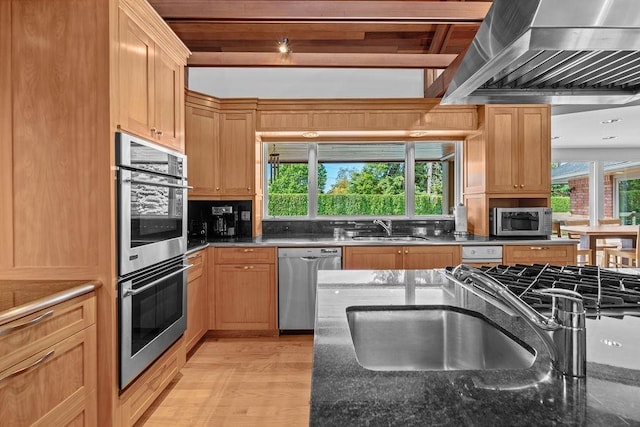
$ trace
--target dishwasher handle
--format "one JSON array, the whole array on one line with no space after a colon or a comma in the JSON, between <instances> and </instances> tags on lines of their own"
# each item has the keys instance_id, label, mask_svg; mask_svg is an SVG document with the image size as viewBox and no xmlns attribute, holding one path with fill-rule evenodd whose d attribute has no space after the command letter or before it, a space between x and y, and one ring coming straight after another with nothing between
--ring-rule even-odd
<instances>
[{"instance_id":1,"label":"dishwasher handle","mask_svg":"<svg viewBox=\"0 0 640 427\"><path fill-rule=\"evenodd\" d=\"M300 257L301 260L308 261L313 261L318 259L321 257L312 256L309 256L305 257Z\"/></svg>"}]
</instances>

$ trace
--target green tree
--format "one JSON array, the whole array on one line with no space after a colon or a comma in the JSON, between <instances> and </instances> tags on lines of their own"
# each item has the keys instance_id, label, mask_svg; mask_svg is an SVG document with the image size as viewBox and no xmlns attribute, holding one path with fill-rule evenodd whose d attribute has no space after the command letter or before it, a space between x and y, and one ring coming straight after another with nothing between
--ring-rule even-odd
<instances>
[{"instance_id":1,"label":"green tree","mask_svg":"<svg viewBox=\"0 0 640 427\"><path fill-rule=\"evenodd\" d=\"M350 175L349 183L347 188L349 194L404 194L404 163L369 163L364 165L360 171L353 171Z\"/></svg>"},{"instance_id":2,"label":"green tree","mask_svg":"<svg viewBox=\"0 0 640 427\"><path fill-rule=\"evenodd\" d=\"M276 194L303 194L308 193L308 164L287 164L279 165L277 176L270 181L269 186L269 193ZM326 183L327 177L326 169L323 165L319 165L318 172L318 185L321 190Z\"/></svg>"}]
</instances>

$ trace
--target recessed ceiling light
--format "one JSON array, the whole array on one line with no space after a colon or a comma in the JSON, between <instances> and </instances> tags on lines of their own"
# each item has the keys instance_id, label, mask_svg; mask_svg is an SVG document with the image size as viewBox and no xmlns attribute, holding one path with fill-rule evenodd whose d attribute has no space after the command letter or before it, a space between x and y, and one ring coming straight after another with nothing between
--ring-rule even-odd
<instances>
[{"instance_id":1,"label":"recessed ceiling light","mask_svg":"<svg viewBox=\"0 0 640 427\"><path fill-rule=\"evenodd\" d=\"M427 132L425 131L411 131L409 134L410 137L421 137L427 135Z\"/></svg>"},{"instance_id":2,"label":"recessed ceiling light","mask_svg":"<svg viewBox=\"0 0 640 427\"><path fill-rule=\"evenodd\" d=\"M615 123L623 120L619 118L614 118L616 119L612 119L601 121L601 124L610 124Z\"/></svg>"},{"instance_id":3,"label":"recessed ceiling light","mask_svg":"<svg viewBox=\"0 0 640 427\"><path fill-rule=\"evenodd\" d=\"M316 138L320 135L319 134L318 132L313 132L314 131L310 132L306 132L302 133L302 136L306 138Z\"/></svg>"},{"instance_id":4,"label":"recessed ceiling light","mask_svg":"<svg viewBox=\"0 0 640 427\"><path fill-rule=\"evenodd\" d=\"M618 137L616 136L606 136L601 138L604 140L610 140L615 139Z\"/></svg>"}]
</instances>

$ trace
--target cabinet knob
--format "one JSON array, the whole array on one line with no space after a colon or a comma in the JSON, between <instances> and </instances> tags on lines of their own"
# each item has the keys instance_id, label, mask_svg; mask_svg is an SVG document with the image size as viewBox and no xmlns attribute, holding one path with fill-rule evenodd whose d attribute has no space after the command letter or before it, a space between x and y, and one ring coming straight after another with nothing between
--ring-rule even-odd
<instances>
[{"instance_id":1,"label":"cabinet knob","mask_svg":"<svg viewBox=\"0 0 640 427\"><path fill-rule=\"evenodd\" d=\"M163 131L159 130L156 132L157 136L161 137L163 135Z\"/></svg>"},{"instance_id":2,"label":"cabinet knob","mask_svg":"<svg viewBox=\"0 0 640 427\"><path fill-rule=\"evenodd\" d=\"M220 189L220 187L216 187L216 191L219 191Z\"/></svg>"},{"instance_id":3,"label":"cabinet knob","mask_svg":"<svg viewBox=\"0 0 640 427\"><path fill-rule=\"evenodd\" d=\"M150 128L151 133L154 134L158 131L157 130L156 128Z\"/></svg>"},{"instance_id":4,"label":"cabinet knob","mask_svg":"<svg viewBox=\"0 0 640 427\"><path fill-rule=\"evenodd\" d=\"M407 250L406 249L404 253L407 254L410 252Z\"/></svg>"},{"instance_id":5,"label":"cabinet knob","mask_svg":"<svg viewBox=\"0 0 640 427\"><path fill-rule=\"evenodd\" d=\"M247 187L247 191L251 191L251 188L249 187Z\"/></svg>"},{"instance_id":6,"label":"cabinet knob","mask_svg":"<svg viewBox=\"0 0 640 427\"><path fill-rule=\"evenodd\" d=\"M525 187L523 183L522 185L521 183L520 188L524 188Z\"/></svg>"},{"instance_id":7,"label":"cabinet knob","mask_svg":"<svg viewBox=\"0 0 640 427\"><path fill-rule=\"evenodd\" d=\"M518 185L516 184L515 183L513 187L515 188L518 188Z\"/></svg>"},{"instance_id":8,"label":"cabinet knob","mask_svg":"<svg viewBox=\"0 0 640 427\"><path fill-rule=\"evenodd\" d=\"M400 254L403 252L400 250L399 249L397 253Z\"/></svg>"}]
</instances>

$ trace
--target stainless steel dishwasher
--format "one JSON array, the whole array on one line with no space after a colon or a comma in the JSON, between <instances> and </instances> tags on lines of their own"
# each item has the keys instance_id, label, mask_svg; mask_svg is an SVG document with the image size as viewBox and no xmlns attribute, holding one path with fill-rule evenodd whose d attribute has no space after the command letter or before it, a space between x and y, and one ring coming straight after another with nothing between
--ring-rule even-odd
<instances>
[{"instance_id":1,"label":"stainless steel dishwasher","mask_svg":"<svg viewBox=\"0 0 640 427\"><path fill-rule=\"evenodd\" d=\"M326 248L278 248L278 292L279 330L310 330L314 328L317 275L317 270L340 270L342 266L342 248L330 247Z\"/></svg>"}]
</instances>

